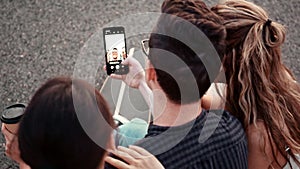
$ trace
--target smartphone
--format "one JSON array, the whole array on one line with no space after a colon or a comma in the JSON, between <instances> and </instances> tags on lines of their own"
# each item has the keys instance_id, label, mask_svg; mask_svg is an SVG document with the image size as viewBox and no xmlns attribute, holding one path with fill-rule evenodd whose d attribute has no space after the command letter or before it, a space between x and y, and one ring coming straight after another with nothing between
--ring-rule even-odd
<instances>
[{"instance_id":1,"label":"smartphone","mask_svg":"<svg viewBox=\"0 0 300 169\"><path fill-rule=\"evenodd\" d=\"M129 70L128 66L126 65L121 64L121 62L127 58L127 52L125 31L124 27L108 27L103 29L104 43L105 54L106 66L107 74L109 75L113 73L118 74L127 74Z\"/></svg>"}]
</instances>

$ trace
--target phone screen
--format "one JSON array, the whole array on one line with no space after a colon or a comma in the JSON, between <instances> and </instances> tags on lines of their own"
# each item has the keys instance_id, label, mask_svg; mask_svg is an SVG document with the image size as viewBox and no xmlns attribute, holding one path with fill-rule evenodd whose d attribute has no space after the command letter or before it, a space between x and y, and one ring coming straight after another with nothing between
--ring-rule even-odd
<instances>
[{"instance_id":1,"label":"phone screen","mask_svg":"<svg viewBox=\"0 0 300 169\"><path fill-rule=\"evenodd\" d=\"M123 27L112 27L110 28L104 28L104 37L105 45L106 57L107 73L109 74L113 73L120 74L124 74L128 73L128 67L120 63L127 58L127 52L125 38L125 32Z\"/></svg>"}]
</instances>

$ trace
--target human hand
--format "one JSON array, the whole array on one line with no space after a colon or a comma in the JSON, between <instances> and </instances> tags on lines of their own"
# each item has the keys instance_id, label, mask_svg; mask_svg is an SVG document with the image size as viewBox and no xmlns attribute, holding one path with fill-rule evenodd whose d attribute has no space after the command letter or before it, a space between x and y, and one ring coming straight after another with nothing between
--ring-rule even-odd
<instances>
[{"instance_id":1,"label":"human hand","mask_svg":"<svg viewBox=\"0 0 300 169\"><path fill-rule=\"evenodd\" d=\"M109 76L115 79L123 80L127 85L133 88L139 88L141 84L145 83L145 72L143 69L143 68L139 62L134 57L133 59L134 48L132 48L129 52L129 54L127 58L121 63L129 66L129 71L127 74L123 75L112 74Z\"/></svg>"},{"instance_id":2,"label":"human hand","mask_svg":"<svg viewBox=\"0 0 300 169\"><path fill-rule=\"evenodd\" d=\"M136 146L129 146L129 148L119 146L116 151L112 152L112 153L118 157L124 160L125 162L116 159L109 156L105 158L105 161L117 168L122 169L151 169L155 168L156 169L164 169L163 165L158 161L156 157L144 149L140 147Z\"/></svg>"},{"instance_id":3,"label":"human hand","mask_svg":"<svg viewBox=\"0 0 300 169\"><path fill-rule=\"evenodd\" d=\"M19 163L24 163L22 159L20 158L20 154L18 142L18 137L15 135L11 133L5 128L4 124L2 124L1 131L3 134L5 138L6 143L5 146L5 151L6 155L15 161Z\"/></svg>"}]
</instances>

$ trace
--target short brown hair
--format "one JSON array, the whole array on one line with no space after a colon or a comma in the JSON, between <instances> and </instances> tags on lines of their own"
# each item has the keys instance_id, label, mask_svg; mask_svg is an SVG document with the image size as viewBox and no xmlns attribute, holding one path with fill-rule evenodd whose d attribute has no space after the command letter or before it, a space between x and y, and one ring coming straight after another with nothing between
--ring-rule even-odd
<instances>
[{"instance_id":1,"label":"short brown hair","mask_svg":"<svg viewBox=\"0 0 300 169\"><path fill-rule=\"evenodd\" d=\"M170 100L176 103L189 103L197 101L203 96L218 73L220 69L222 59L224 54L226 33L222 18L217 15L208 8L205 3L199 0L165 0L162 5L162 15L159 20L150 37L149 46L149 59L155 68L158 82ZM220 60L220 64L216 64L213 75L209 72L207 70L202 59L186 44L179 39L162 34L163 31L168 32L177 31L185 22L189 22L191 26L181 32L191 39L198 38L197 48L201 48L202 53L207 54L207 48L204 42L198 41L202 39L210 42L212 50L216 51L217 58ZM183 66L174 64L170 56L166 56L167 54L155 49L161 49L175 55L186 64ZM205 38L200 36L197 37L191 32L193 25L204 34ZM192 80L196 82L196 88L191 84ZM188 72L192 72L192 76L188 76ZM170 15L176 17L169 17L165 15ZM206 59L212 59L209 55Z\"/></svg>"}]
</instances>

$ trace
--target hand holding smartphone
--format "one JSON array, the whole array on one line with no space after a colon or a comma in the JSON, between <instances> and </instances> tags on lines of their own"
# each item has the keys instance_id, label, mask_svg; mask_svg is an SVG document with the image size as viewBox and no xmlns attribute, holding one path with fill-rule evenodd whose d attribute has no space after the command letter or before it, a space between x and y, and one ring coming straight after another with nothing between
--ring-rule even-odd
<instances>
[{"instance_id":1,"label":"hand holding smartphone","mask_svg":"<svg viewBox=\"0 0 300 169\"><path fill-rule=\"evenodd\" d=\"M106 65L107 74L109 75L113 73L116 74L127 74L129 70L128 66L120 63L123 61L127 58L127 51L125 35L125 31L124 27L108 27L103 29L105 55Z\"/></svg>"}]
</instances>

